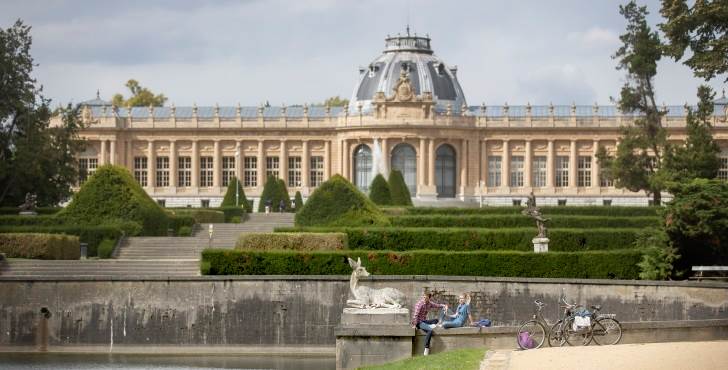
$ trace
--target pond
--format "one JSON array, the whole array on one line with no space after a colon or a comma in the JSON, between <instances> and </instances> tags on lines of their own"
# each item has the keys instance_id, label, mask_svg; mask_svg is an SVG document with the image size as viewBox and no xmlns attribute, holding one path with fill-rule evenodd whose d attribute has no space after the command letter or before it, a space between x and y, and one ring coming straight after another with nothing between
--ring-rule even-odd
<instances>
[{"instance_id":1,"label":"pond","mask_svg":"<svg viewBox=\"0 0 728 370\"><path fill-rule=\"evenodd\" d=\"M193 370L232 369L299 369L304 370L335 369L335 358L331 356L260 355L187 355L111 354L19 353L0 353L0 369L29 370L43 370L60 369L75 370L110 369L135 370L149 369L156 370L178 369Z\"/></svg>"}]
</instances>

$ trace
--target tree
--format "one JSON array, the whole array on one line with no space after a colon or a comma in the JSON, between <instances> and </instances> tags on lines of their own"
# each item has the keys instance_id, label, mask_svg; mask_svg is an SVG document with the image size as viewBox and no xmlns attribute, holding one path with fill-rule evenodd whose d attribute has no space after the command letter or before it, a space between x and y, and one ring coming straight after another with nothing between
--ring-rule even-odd
<instances>
[{"instance_id":1,"label":"tree","mask_svg":"<svg viewBox=\"0 0 728 370\"><path fill-rule=\"evenodd\" d=\"M392 204L391 194L389 186L387 182L381 174L377 174L373 180L370 187L370 192L369 197L371 201L378 205L388 205Z\"/></svg>"},{"instance_id":2,"label":"tree","mask_svg":"<svg viewBox=\"0 0 728 370\"><path fill-rule=\"evenodd\" d=\"M242 185L238 182L236 177L230 179L221 207L237 207L242 206L245 210L248 213L252 212L251 206L247 199L243 189ZM238 188L237 191L238 202L236 205L236 187Z\"/></svg>"},{"instance_id":3,"label":"tree","mask_svg":"<svg viewBox=\"0 0 728 370\"><path fill-rule=\"evenodd\" d=\"M683 62L693 70L696 76L709 80L718 75L728 73L728 19L728 0L698 0L693 2L692 6L688 6L686 0L662 0L661 14L667 22L659 25L668 43L665 47L666 54L678 60L682 59L686 50L690 50L690 56ZM728 75L724 81L728 83Z\"/></svg>"},{"instance_id":4,"label":"tree","mask_svg":"<svg viewBox=\"0 0 728 370\"><path fill-rule=\"evenodd\" d=\"M116 93L112 99L112 103L117 106L136 106L134 107L142 106L146 107L150 106L154 106L158 107L163 106L167 99L163 94L156 95L146 88L141 86L138 81L131 79L124 85L129 89L131 96L125 100L122 94Z\"/></svg>"},{"instance_id":5,"label":"tree","mask_svg":"<svg viewBox=\"0 0 728 370\"><path fill-rule=\"evenodd\" d=\"M408 188L405 182L401 172L397 170L391 170L389 176L388 180L389 188L391 196L391 204L394 205L408 206L412 206L412 202L410 193Z\"/></svg>"},{"instance_id":6,"label":"tree","mask_svg":"<svg viewBox=\"0 0 728 370\"><path fill-rule=\"evenodd\" d=\"M660 205L661 193L665 186L666 174L662 167L662 155L669 145L666 131L661 124L661 118L665 113L658 108L655 102L655 92L653 80L657 72L657 62L661 59L662 47L658 34L649 27L646 20L647 11L646 7L638 7L633 0L626 5L620 7L620 13L627 21L626 32L619 37L623 44L614 55L618 62L617 70L626 70L626 82L622 88L617 104L621 112L638 114L634 121L634 126L623 128L621 141L614 158L609 158L603 148L597 153L602 167L606 169L605 175L614 179L616 187L637 191L644 190L648 195L652 195L654 205Z\"/></svg>"},{"instance_id":7,"label":"tree","mask_svg":"<svg viewBox=\"0 0 728 370\"><path fill-rule=\"evenodd\" d=\"M273 205L276 210L279 210L280 201L283 200L284 204L284 212L291 212L291 202L289 194L284 180L280 179L277 179L278 202Z\"/></svg>"},{"instance_id":8,"label":"tree","mask_svg":"<svg viewBox=\"0 0 728 370\"><path fill-rule=\"evenodd\" d=\"M692 108L688 108L688 114L686 118L687 136L685 146L677 146L666 152L665 161L665 168L673 181L687 181L697 178L716 178L720 165L720 160L718 156L720 149L712 137L710 120L714 111L713 99L715 95L709 86L703 85L698 88L698 101L697 111L693 112Z\"/></svg>"},{"instance_id":9,"label":"tree","mask_svg":"<svg viewBox=\"0 0 728 370\"><path fill-rule=\"evenodd\" d=\"M78 109L70 106L58 109L56 113L60 116L59 124L52 127L49 122L53 114L49 107L50 101L41 95L41 88L36 86L36 80L32 78L34 62L30 52L32 41L30 29L19 20L9 29L0 29L0 204L12 206L16 206L23 202L27 192L36 194L39 205L55 205L67 199L71 195L70 185L78 179L76 155L83 147L83 142L78 137L78 132L81 127Z\"/></svg>"},{"instance_id":10,"label":"tree","mask_svg":"<svg viewBox=\"0 0 728 370\"><path fill-rule=\"evenodd\" d=\"M337 96L328 98L322 103L317 105L327 106L327 105L331 107L341 107L346 106L350 103L348 99L344 99L340 98L337 94Z\"/></svg>"},{"instance_id":11,"label":"tree","mask_svg":"<svg viewBox=\"0 0 728 370\"><path fill-rule=\"evenodd\" d=\"M304 203L303 202L302 196L300 192L301 191L296 191L295 197L294 198L295 212L299 212L303 207Z\"/></svg>"},{"instance_id":12,"label":"tree","mask_svg":"<svg viewBox=\"0 0 728 370\"><path fill-rule=\"evenodd\" d=\"M279 208L280 201L283 200L285 205L285 210L290 211L290 199L284 182L272 175L267 177L267 178L259 204L258 211L263 213L265 209L266 200L270 200L271 207L271 211L277 211Z\"/></svg>"}]
</instances>

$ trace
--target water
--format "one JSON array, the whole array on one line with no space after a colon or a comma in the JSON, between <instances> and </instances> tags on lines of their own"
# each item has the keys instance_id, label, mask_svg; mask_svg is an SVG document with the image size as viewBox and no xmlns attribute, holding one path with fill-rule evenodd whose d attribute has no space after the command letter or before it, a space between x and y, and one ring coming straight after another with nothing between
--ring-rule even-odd
<instances>
[{"instance_id":1,"label":"water","mask_svg":"<svg viewBox=\"0 0 728 370\"><path fill-rule=\"evenodd\" d=\"M290 369L313 370L335 369L335 358L331 356L299 356L277 355L155 355L115 354L75 354L53 353L0 353L0 369L27 370L100 370L111 369L134 370L169 370L173 369L194 370L231 369Z\"/></svg>"}]
</instances>

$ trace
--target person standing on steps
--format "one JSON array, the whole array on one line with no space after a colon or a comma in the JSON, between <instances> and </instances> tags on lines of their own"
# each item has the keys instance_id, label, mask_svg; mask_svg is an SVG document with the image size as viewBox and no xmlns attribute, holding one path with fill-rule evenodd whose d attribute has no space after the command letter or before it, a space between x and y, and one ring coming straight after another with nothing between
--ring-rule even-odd
<instances>
[{"instance_id":1,"label":"person standing on steps","mask_svg":"<svg viewBox=\"0 0 728 370\"><path fill-rule=\"evenodd\" d=\"M282 198L279 203L279 212L281 213L285 212L285 202Z\"/></svg>"},{"instance_id":2,"label":"person standing on steps","mask_svg":"<svg viewBox=\"0 0 728 370\"><path fill-rule=\"evenodd\" d=\"M267 200L266 198L264 205L265 203L265 213L268 214L271 212L272 208L272 200L268 198Z\"/></svg>"},{"instance_id":3,"label":"person standing on steps","mask_svg":"<svg viewBox=\"0 0 728 370\"><path fill-rule=\"evenodd\" d=\"M414 328L422 329L426 333L424 355L425 356L429 355L430 343L432 335L432 331L438 322L438 319L433 319L427 320L427 314L429 310L436 309L443 309L447 312L447 305L434 302L431 301L432 293L426 291L415 305L413 309L413 314L411 322Z\"/></svg>"}]
</instances>

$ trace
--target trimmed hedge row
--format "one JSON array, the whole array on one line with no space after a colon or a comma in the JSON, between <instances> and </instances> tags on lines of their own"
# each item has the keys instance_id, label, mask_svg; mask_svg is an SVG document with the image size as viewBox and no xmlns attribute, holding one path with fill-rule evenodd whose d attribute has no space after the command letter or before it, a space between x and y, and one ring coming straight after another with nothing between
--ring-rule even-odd
<instances>
[{"instance_id":1,"label":"trimmed hedge row","mask_svg":"<svg viewBox=\"0 0 728 370\"><path fill-rule=\"evenodd\" d=\"M342 233L311 233L306 232L302 233L244 233L239 237L235 247L237 249L256 250L260 251L265 250L285 250L308 251L319 250L323 251L328 250L339 250L346 249L347 245L346 240L346 234Z\"/></svg>"},{"instance_id":2,"label":"trimmed hedge row","mask_svg":"<svg viewBox=\"0 0 728 370\"><path fill-rule=\"evenodd\" d=\"M125 223L110 224L93 226L87 225L68 225L46 226L0 226L0 234L11 233L36 233L59 234L76 235L82 243L88 243L88 256L98 256L98 245L105 239L111 239L116 240L125 232L127 236L132 236L137 235L141 232L141 228L136 222L123 222ZM76 246L78 250L78 243Z\"/></svg>"},{"instance_id":3,"label":"trimmed hedge row","mask_svg":"<svg viewBox=\"0 0 728 370\"><path fill-rule=\"evenodd\" d=\"M339 251L317 252L273 251L264 252L221 249L207 249L202 252L201 270L204 275L350 275L351 269L346 261L346 257L361 258L364 265L370 273L378 275L425 275L488 276L562 278L601 278L638 279L639 270L637 263L642 259L642 254L635 250L576 252L562 252L536 253L509 251L448 252L442 251L419 251L403 252L381 251Z\"/></svg>"},{"instance_id":4,"label":"trimmed hedge row","mask_svg":"<svg viewBox=\"0 0 728 370\"><path fill-rule=\"evenodd\" d=\"M610 217L621 216L625 217L630 216L658 216L660 211L664 208L658 207L640 207L618 206L541 206L540 209L543 215L547 217L554 215L570 215L574 216L579 215L604 216ZM524 207L512 206L501 206L493 207L492 206L480 208L466 208L410 207L406 208L405 214L414 215L455 215L478 214L520 214ZM400 209L391 209L396 212Z\"/></svg>"},{"instance_id":5,"label":"trimmed hedge row","mask_svg":"<svg viewBox=\"0 0 728 370\"><path fill-rule=\"evenodd\" d=\"M29 225L44 226L52 226L68 224L70 222L63 218L52 215L23 216L14 215L0 215L0 225L4 225L8 226L12 225L17 226Z\"/></svg>"},{"instance_id":6,"label":"trimmed hedge row","mask_svg":"<svg viewBox=\"0 0 728 370\"><path fill-rule=\"evenodd\" d=\"M393 226L410 227L471 227L494 228L535 227L535 221L531 218L526 216L513 214L493 215L468 214L463 216L447 215L417 215L391 216L390 220ZM634 228L657 227L661 220L657 217L639 216L629 217L579 216L563 215L550 216L550 221L546 224L551 228Z\"/></svg>"},{"instance_id":7,"label":"trimmed hedge row","mask_svg":"<svg viewBox=\"0 0 728 370\"><path fill-rule=\"evenodd\" d=\"M173 211L175 216L179 216L186 217L194 219L195 223L224 223L226 216L224 212L219 210L213 209L206 209L188 208L183 209L176 209ZM244 212L242 208L238 208L243 212ZM190 226L189 224L184 226Z\"/></svg>"},{"instance_id":8,"label":"trimmed hedge row","mask_svg":"<svg viewBox=\"0 0 728 370\"><path fill-rule=\"evenodd\" d=\"M536 231L532 228L492 229L442 228L385 228L307 227L309 228L276 228L275 232L343 232L347 234L349 249L386 250L396 250L400 251L429 249L434 250L462 251L485 250L506 250L533 251L532 239L536 236ZM571 229L549 229L549 250L571 252L594 250L613 250L631 248L639 229L604 228L587 230Z\"/></svg>"},{"instance_id":9,"label":"trimmed hedge row","mask_svg":"<svg viewBox=\"0 0 728 370\"><path fill-rule=\"evenodd\" d=\"M0 251L6 254L10 258L21 258L42 259L59 260L80 259L79 237L75 236L37 233L6 233L0 235Z\"/></svg>"},{"instance_id":10,"label":"trimmed hedge row","mask_svg":"<svg viewBox=\"0 0 728 370\"><path fill-rule=\"evenodd\" d=\"M62 210L62 207L37 207L34 211L40 215L49 215L54 214ZM0 215L18 215L20 211L18 207L0 207Z\"/></svg>"}]
</instances>

